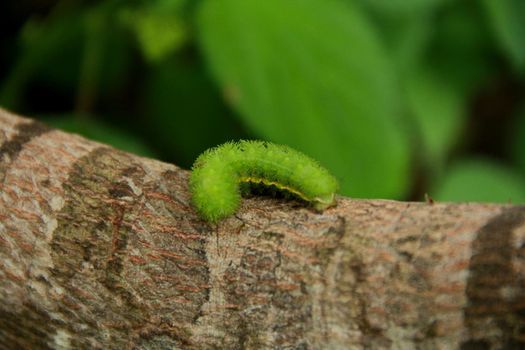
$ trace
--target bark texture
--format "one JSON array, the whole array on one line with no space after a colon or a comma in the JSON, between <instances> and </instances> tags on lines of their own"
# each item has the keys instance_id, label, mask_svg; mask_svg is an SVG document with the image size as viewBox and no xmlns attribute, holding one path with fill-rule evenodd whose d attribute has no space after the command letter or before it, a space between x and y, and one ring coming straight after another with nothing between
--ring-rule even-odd
<instances>
[{"instance_id":1,"label":"bark texture","mask_svg":"<svg viewBox=\"0 0 525 350\"><path fill-rule=\"evenodd\" d=\"M525 206L482 204L418 203L338 198L338 205L320 215L292 201L263 198L245 199L239 213L212 227L198 218L190 205L187 185L188 173L176 166L131 155L0 110L0 349L520 349L525 348Z\"/></svg>"}]
</instances>

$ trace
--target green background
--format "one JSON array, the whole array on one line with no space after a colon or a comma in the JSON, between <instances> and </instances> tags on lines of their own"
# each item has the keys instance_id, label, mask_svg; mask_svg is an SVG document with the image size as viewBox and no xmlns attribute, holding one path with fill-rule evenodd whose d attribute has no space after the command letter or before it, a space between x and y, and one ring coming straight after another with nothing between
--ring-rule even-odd
<instances>
[{"instance_id":1,"label":"green background","mask_svg":"<svg viewBox=\"0 0 525 350\"><path fill-rule=\"evenodd\" d=\"M422 200L427 193L435 200L525 203L525 1L519 0L257 0L39 1L22 0L0 4L0 106L43 120L52 125L131 152L164 160L188 169L201 151L231 139L254 138L287 144L321 161L340 181L342 194L353 197Z\"/></svg>"}]
</instances>

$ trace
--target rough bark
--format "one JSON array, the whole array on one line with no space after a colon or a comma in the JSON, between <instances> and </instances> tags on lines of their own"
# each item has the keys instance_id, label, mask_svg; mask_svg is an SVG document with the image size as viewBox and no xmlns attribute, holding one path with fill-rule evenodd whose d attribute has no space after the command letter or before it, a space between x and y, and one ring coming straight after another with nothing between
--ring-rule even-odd
<instances>
[{"instance_id":1,"label":"rough bark","mask_svg":"<svg viewBox=\"0 0 525 350\"><path fill-rule=\"evenodd\" d=\"M128 154L0 110L0 349L434 349L516 349L525 347L525 206L485 204L416 203L338 198L338 206L319 214L292 201L264 198L245 199L239 213L212 227L198 218L190 205L186 171L169 164Z\"/></svg>"}]
</instances>

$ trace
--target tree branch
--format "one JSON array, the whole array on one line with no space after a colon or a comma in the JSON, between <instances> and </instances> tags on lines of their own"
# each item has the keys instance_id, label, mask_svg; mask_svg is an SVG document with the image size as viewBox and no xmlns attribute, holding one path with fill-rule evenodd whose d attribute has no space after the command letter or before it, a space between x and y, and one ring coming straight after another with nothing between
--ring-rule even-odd
<instances>
[{"instance_id":1,"label":"tree branch","mask_svg":"<svg viewBox=\"0 0 525 350\"><path fill-rule=\"evenodd\" d=\"M186 171L169 164L128 154L0 110L0 349L166 349L453 349L525 348L525 207L493 204L408 203L383 200L354 200L339 197L337 206L319 214L292 201L263 198L245 199L238 214L212 227L198 218L190 205Z\"/></svg>"}]
</instances>

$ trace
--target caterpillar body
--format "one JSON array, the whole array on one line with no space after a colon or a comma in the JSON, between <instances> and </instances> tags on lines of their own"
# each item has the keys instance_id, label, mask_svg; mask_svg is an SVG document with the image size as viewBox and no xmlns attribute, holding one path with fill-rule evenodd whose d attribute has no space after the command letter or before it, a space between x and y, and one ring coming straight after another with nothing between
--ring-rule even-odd
<instances>
[{"instance_id":1,"label":"caterpillar body","mask_svg":"<svg viewBox=\"0 0 525 350\"><path fill-rule=\"evenodd\" d=\"M229 142L206 151L198 157L193 165L190 180L190 186L193 204L200 216L210 222L216 222L235 213L240 204L241 198L240 184L245 182L273 186L280 190L288 192L312 204L315 209L322 210L335 204L335 194L338 189L338 182L331 174L316 161L302 153L289 147L262 141L252 141L242 140L238 142Z\"/></svg>"}]
</instances>

